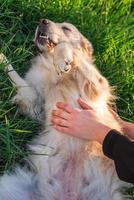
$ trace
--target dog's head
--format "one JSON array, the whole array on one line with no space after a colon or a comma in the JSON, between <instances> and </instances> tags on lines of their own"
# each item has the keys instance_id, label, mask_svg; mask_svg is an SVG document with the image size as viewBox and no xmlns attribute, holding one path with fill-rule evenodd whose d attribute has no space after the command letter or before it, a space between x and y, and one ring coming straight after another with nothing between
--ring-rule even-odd
<instances>
[{"instance_id":1,"label":"dog's head","mask_svg":"<svg viewBox=\"0 0 134 200\"><path fill-rule=\"evenodd\" d=\"M69 72L72 66L77 66L78 70L72 71L75 73L70 74L75 76L73 78L78 80L78 83L82 96L85 99L90 99L94 101L102 96L109 100L105 100L103 101L112 102L114 98L114 97L111 93L109 85L107 81L100 73L95 67L92 63L93 59L93 48L91 43L80 33L76 27L69 23L64 22L62 23L56 23L47 19L42 19L39 24L36 30L35 37L35 42L40 51L44 52L53 53L54 51L54 58L56 55L56 61L59 62L53 65L58 67L58 74L60 69L61 72ZM68 44L70 45L70 49L68 51L69 54L70 53L73 46L73 51L75 48L75 54L74 58L73 63L71 66L67 66L68 61L65 61L66 65L64 65L61 61L61 66L58 66L61 57L62 57L62 53ZM55 50L58 48L58 51ZM55 53L58 52L58 54Z\"/></svg>"},{"instance_id":2,"label":"dog's head","mask_svg":"<svg viewBox=\"0 0 134 200\"><path fill-rule=\"evenodd\" d=\"M56 23L47 19L42 19L39 24L36 30L35 37L35 39L34 40L37 46L42 52L45 51L52 52L52 51L56 45L61 43L64 42L70 43L73 47L78 48L82 48L82 49L87 55L89 57L92 59L93 49L91 43L80 33L76 27L71 24L67 23Z\"/></svg>"}]
</instances>

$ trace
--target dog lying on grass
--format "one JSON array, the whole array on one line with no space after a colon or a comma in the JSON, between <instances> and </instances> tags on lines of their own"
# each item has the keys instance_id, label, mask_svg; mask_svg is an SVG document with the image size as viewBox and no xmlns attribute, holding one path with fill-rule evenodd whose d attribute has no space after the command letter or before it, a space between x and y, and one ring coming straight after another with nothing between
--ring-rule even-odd
<instances>
[{"instance_id":1,"label":"dog lying on grass","mask_svg":"<svg viewBox=\"0 0 134 200\"><path fill-rule=\"evenodd\" d=\"M121 128L109 110L114 102L114 96L106 78L104 78L94 65L93 52L93 48L91 43L72 25L68 23L55 23L46 19L42 19L36 30L34 41L40 51L39 55L33 59L32 65L23 80L9 63L7 66L7 71L10 78L17 89L17 94L13 97L12 101L18 105L23 113L28 116L37 120L42 124L43 130L33 141L29 146L34 155L29 157L29 161L34 165L34 169L30 171L25 169L17 168L13 174L4 174L0 181L0 200L123 200L124 197L120 190L126 184L118 179L113 162L104 156L101 149L101 145L96 142L87 141L59 133L53 127L51 120L51 116L52 110L56 108L56 103L60 101L69 103L75 107L79 107L76 100L80 97L88 103L95 109L100 121L112 128L121 131ZM6 59L1 53L1 62Z\"/></svg>"}]
</instances>

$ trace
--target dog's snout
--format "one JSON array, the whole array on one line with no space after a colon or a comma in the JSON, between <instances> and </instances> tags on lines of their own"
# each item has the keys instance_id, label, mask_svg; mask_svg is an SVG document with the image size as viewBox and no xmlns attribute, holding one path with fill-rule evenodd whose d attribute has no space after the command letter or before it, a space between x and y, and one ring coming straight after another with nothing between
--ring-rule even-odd
<instances>
[{"instance_id":1,"label":"dog's snout","mask_svg":"<svg viewBox=\"0 0 134 200\"><path fill-rule=\"evenodd\" d=\"M47 19L41 19L40 22L41 24L48 25L49 24L49 20Z\"/></svg>"}]
</instances>

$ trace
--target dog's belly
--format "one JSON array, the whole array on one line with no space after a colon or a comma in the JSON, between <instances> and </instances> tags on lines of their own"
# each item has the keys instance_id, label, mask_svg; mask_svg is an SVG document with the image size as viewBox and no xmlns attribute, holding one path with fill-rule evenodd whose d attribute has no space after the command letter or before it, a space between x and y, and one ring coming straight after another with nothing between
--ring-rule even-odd
<instances>
[{"instance_id":1,"label":"dog's belly","mask_svg":"<svg viewBox=\"0 0 134 200\"><path fill-rule=\"evenodd\" d=\"M80 199L80 191L82 187L84 179L84 162L83 158L78 157L80 158L78 159L76 155L72 155L74 156L70 156L67 160L65 160L61 166L61 167L60 171L56 174L56 178L60 180L62 187L63 185L63 194L65 195L64 199L67 200L76 200Z\"/></svg>"},{"instance_id":2,"label":"dog's belly","mask_svg":"<svg viewBox=\"0 0 134 200\"><path fill-rule=\"evenodd\" d=\"M81 155L81 158L75 154L66 159L61 157L61 158L57 155L48 159L44 162L44 167L38 171L38 178L39 188L41 188L41 193L45 198L48 190L52 197L45 199L56 200L122 200L119 192L117 192L117 197L112 198L112 194L108 190L113 187L118 190L120 187L120 182L114 172L114 167L109 163L108 165L105 160L106 159L97 156L83 157L86 155Z\"/></svg>"},{"instance_id":3,"label":"dog's belly","mask_svg":"<svg viewBox=\"0 0 134 200\"><path fill-rule=\"evenodd\" d=\"M83 141L76 138L67 137L66 135L59 133L52 129L48 134L40 136L35 143L40 145L34 145L37 155L32 158L32 162L36 165L37 170L38 188L40 188L40 192L43 197L41 200L92 200L122 200L119 193L117 191L117 197L112 198L112 194L109 193L109 188L113 187L117 189L120 188L120 182L115 174L115 170L110 160L104 157L100 152L99 147L98 150L95 144L91 144L90 154L86 151L85 147L87 143ZM48 191L49 193L49 199L48 196ZM106 196L106 198L103 197Z\"/></svg>"},{"instance_id":4,"label":"dog's belly","mask_svg":"<svg viewBox=\"0 0 134 200\"><path fill-rule=\"evenodd\" d=\"M43 191L50 190L55 193L54 194L55 198L53 199L60 200L80 200L81 198L80 199L81 194L80 194L84 184L85 184L85 177L84 162L83 157L78 159L78 156L74 155L72 155L66 159L64 158L60 158L58 154L57 156L49 158L46 162L44 166L44 168L40 169L39 174L39 181L42 188L43 186ZM43 179L44 181L41 180ZM48 187L49 189L46 188ZM56 187L57 185L57 189Z\"/></svg>"}]
</instances>

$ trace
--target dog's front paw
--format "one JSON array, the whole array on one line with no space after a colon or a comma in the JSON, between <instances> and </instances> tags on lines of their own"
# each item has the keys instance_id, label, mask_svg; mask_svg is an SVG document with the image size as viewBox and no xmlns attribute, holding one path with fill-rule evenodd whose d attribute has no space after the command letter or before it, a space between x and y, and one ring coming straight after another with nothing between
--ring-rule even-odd
<instances>
[{"instance_id":1,"label":"dog's front paw","mask_svg":"<svg viewBox=\"0 0 134 200\"><path fill-rule=\"evenodd\" d=\"M11 100L11 104L16 105L18 105L19 106L21 111L24 113L26 113L26 112L29 108L29 111L32 105L31 101L27 98L22 97L20 94L18 94L14 96Z\"/></svg>"},{"instance_id":2,"label":"dog's front paw","mask_svg":"<svg viewBox=\"0 0 134 200\"><path fill-rule=\"evenodd\" d=\"M54 54L54 60L53 60L55 68L59 75L63 73L67 73L71 70L73 61L73 50L71 45L67 43L62 43L60 44L55 47Z\"/></svg>"},{"instance_id":3,"label":"dog's front paw","mask_svg":"<svg viewBox=\"0 0 134 200\"><path fill-rule=\"evenodd\" d=\"M17 89L17 94L12 98L11 102L14 104L18 104L22 105L22 104L28 107L30 107L31 104L35 101L36 101L37 96L36 92L32 87L28 86L22 86Z\"/></svg>"},{"instance_id":4,"label":"dog's front paw","mask_svg":"<svg viewBox=\"0 0 134 200\"><path fill-rule=\"evenodd\" d=\"M60 59L59 58L58 63L55 63L56 71L57 71L59 75L63 73L68 73L71 69L71 63L73 62L67 59L63 60L64 59Z\"/></svg>"},{"instance_id":5,"label":"dog's front paw","mask_svg":"<svg viewBox=\"0 0 134 200\"><path fill-rule=\"evenodd\" d=\"M16 95L10 100L11 104L16 105L14 104L18 104L22 101L22 97L21 96L17 94L18 95Z\"/></svg>"},{"instance_id":6,"label":"dog's front paw","mask_svg":"<svg viewBox=\"0 0 134 200\"><path fill-rule=\"evenodd\" d=\"M41 100L39 98L37 102L37 99L32 99L30 100L29 98L25 97L25 98L23 97L19 94L18 94L16 95L11 99L11 103L19 106L19 111L21 114L29 116L34 119L39 121L43 121L42 120L44 117L43 107L42 109L40 102L41 104Z\"/></svg>"}]
</instances>

